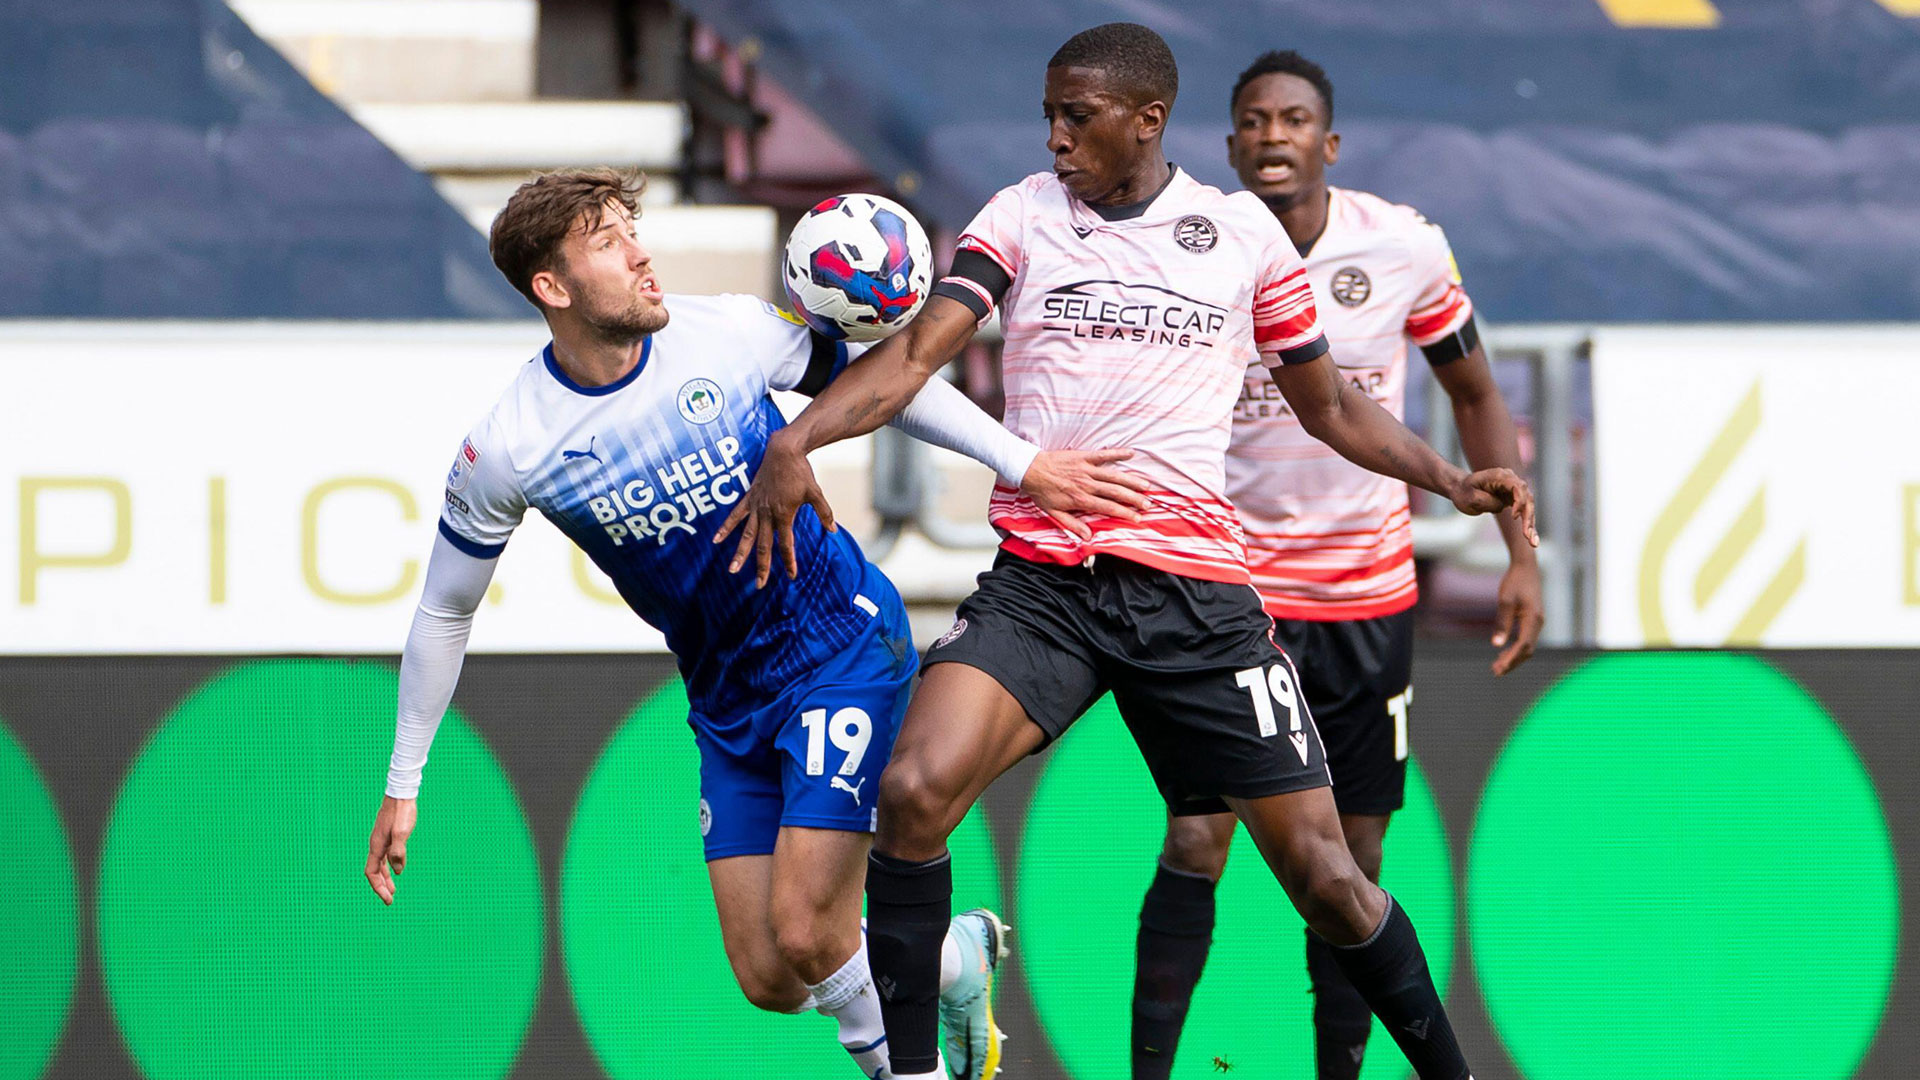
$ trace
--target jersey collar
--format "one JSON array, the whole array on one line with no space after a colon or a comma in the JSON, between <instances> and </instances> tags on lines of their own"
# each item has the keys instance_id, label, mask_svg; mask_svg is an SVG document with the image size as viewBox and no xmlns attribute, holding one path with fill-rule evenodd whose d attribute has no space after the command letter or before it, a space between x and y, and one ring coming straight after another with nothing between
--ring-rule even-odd
<instances>
[{"instance_id":1,"label":"jersey collar","mask_svg":"<svg viewBox=\"0 0 1920 1080\"><path fill-rule=\"evenodd\" d=\"M1167 178L1158 189L1145 199L1132 204L1120 206L1095 206L1091 204L1080 204L1107 223L1132 220L1144 216L1152 205L1174 184L1181 172L1177 164L1169 162L1169 172Z\"/></svg>"},{"instance_id":2,"label":"jersey collar","mask_svg":"<svg viewBox=\"0 0 1920 1080\"><path fill-rule=\"evenodd\" d=\"M618 391L633 382L646 367L650 357L652 338L650 334L642 341L642 351L638 361L630 371L613 382L602 386L589 387L578 384L569 377L555 359L551 341L542 351L544 365L554 379L567 389L579 394L590 396L602 396Z\"/></svg>"},{"instance_id":3,"label":"jersey collar","mask_svg":"<svg viewBox=\"0 0 1920 1080\"><path fill-rule=\"evenodd\" d=\"M1327 215L1321 232L1312 241L1305 250L1296 249L1303 261L1310 259L1315 251L1325 249L1329 236L1341 234L1347 198L1347 193L1342 189L1329 185Z\"/></svg>"}]
</instances>

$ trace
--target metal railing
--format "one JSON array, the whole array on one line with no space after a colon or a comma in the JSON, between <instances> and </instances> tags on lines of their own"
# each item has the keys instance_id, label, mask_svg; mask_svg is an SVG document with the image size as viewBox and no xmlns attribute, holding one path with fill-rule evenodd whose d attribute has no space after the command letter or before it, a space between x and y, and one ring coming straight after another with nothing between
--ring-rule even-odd
<instances>
[{"instance_id":1,"label":"metal railing","mask_svg":"<svg viewBox=\"0 0 1920 1080\"><path fill-rule=\"evenodd\" d=\"M1591 466L1576 469L1576 391L1582 380L1592 332L1588 328L1550 325L1481 326L1491 364L1499 366L1522 362L1528 366L1529 389L1524 414L1531 422L1534 449L1529 478L1535 492L1545 622L1540 643L1559 647L1591 643L1594 623ZM1416 552L1475 570L1502 570L1508 562L1504 543L1474 527L1473 520L1450 509L1416 515L1413 523ZM1464 465L1450 402L1436 379L1426 380L1428 441L1442 453Z\"/></svg>"}]
</instances>

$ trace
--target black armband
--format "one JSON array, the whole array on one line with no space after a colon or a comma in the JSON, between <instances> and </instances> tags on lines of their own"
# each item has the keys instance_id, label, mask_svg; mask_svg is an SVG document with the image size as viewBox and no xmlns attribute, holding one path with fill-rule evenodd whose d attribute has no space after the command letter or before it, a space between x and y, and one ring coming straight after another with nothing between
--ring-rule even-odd
<instances>
[{"instance_id":1,"label":"black armband","mask_svg":"<svg viewBox=\"0 0 1920 1080\"><path fill-rule=\"evenodd\" d=\"M1471 316L1454 332L1434 342L1421 347L1429 364L1436 367L1451 362L1467 355L1480 345L1475 319Z\"/></svg>"},{"instance_id":2,"label":"black armband","mask_svg":"<svg viewBox=\"0 0 1920 1080\"><path fill-rule=\"evenodd\" d=\"M1288 365L1309 362L1316 359L1330 351L1330 343L1323 333L1311 341L1280 352L1279 357L1283 365Z\"/></svg>"},{"instance_id":3,"label":"black armband","mask_svg":"<svg viewBox=\"0 0 1920 1080\"><path fill-rule=\"evenodd\" d=\"M974 313L976 319L985 319L1004 296L1011 284L1011 278L1002 267L990 257L980 252L963 249L955 253L950 272L934 288L933 295L944 296L962 303Z\"/></svg>"},{"instance_id":4,"label":"black armband","mask_svg":"<svg viewBox=\"0 0 1920 1080\"><path fill-rule=\"evenodd\" d=\"M817 396L845 367L848 362L848 354L844 343L834 341L810 329L809 334L811 349L805 373L794 389L798 392L810 397Z\"/></svg>"}]
</instances>

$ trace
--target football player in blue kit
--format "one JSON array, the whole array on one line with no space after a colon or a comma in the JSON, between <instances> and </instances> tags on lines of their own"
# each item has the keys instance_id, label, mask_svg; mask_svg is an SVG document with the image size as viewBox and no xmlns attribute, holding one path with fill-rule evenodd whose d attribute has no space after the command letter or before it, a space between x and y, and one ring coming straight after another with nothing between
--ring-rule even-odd
<instances>
[{"instance_id":1,"label":"football player in blue kit","mask_svg":"<svg viewBox=\"0 0 1920 1080\"><path fill-rule=\"evenodd\" d=\"M639 179L610 169L551 173L522 185L493 224L489 243L496 266L544 315L553 337L461 444L447 479L445 500L421 598L401 661L395 747L364 873L389 905L417 816L415 800L430 744L456 684L472 619L507 540L530 506L539 510L607 574L632 610L664 633L685 681L701 764L700 830L727 956L744 994L761 1009L829 1014L864 1077L888 1077L886 1040L859 921L878 777L888 759L917 663L901 597L847 533L807 512L792 524L798 569L765 585L727 571L731 552L708 539L751 482L770 434L785 424L768 391L819 392L849 361L849 349L815 334L775 307L748 296L664 296L635 228ZM897 425L913 435L979 459L1073 527L1082 513L1128 514L1142 502L1129 475L1110 467L1125 451L1041 451L1002 428L951 386L933 379ZM956 917L947 940L947 996L957 1015L987 1008L985 980L1001 947L999 921L984 910Z\"/></svg>"}]
</instances>

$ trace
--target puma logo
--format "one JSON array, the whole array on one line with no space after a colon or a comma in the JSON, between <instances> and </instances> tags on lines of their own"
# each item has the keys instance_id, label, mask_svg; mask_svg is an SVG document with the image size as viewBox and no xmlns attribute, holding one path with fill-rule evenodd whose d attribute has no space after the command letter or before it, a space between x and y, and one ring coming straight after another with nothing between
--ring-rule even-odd
<instances>
[{"instance_id":1,"label":"puma logo","mask_svg":"<svg viewBox=\"0 0 1920 1080\"><path fill-rule=\"evenodd\" d=\"M589 447L583 451L570 450L562 449L563 462L583 458L589 458L600 464L606 464L598 456L594 449L598 437L594 436L590 438Z\"/></svg>"},{"instance_id":2,"label":"puma logo","mask_svg":"<svg viewBox=\"0 0 1920 1080\"><path fill-rule=\"evenodd\" d=\"M831 789L846 791L853 797L857 809L861 804L861 789L864 785L866 777L862 777L858 784L850 785L841 777L837 775L831 778L830 785Z\"/></svg>"}]
</instances>

